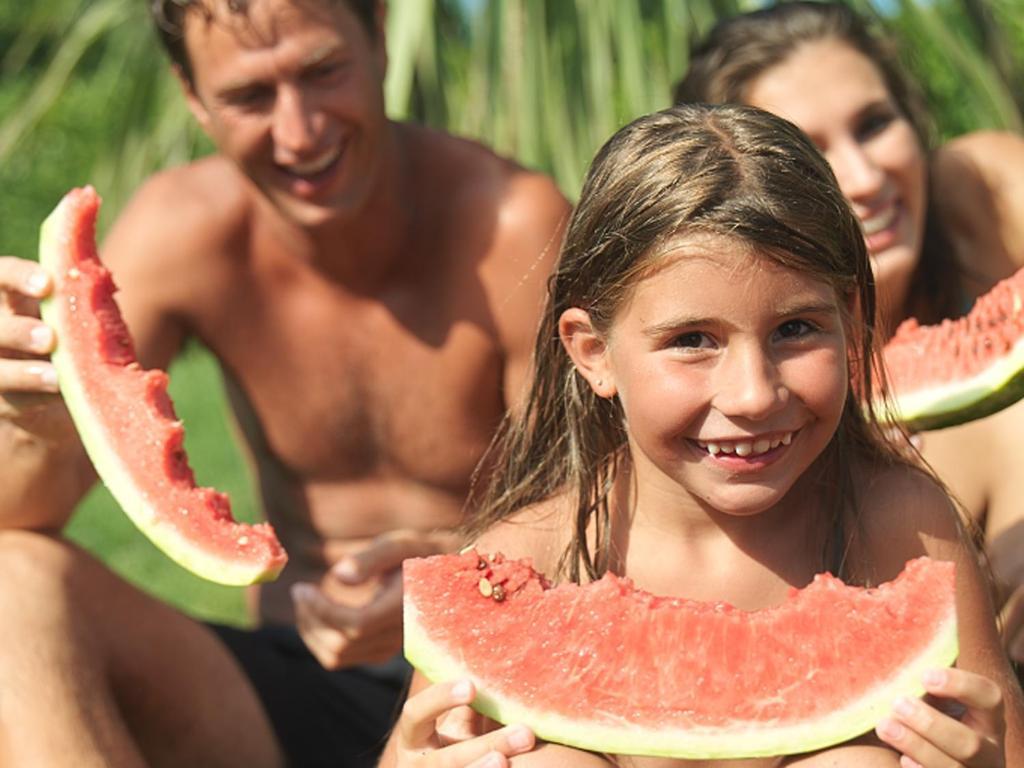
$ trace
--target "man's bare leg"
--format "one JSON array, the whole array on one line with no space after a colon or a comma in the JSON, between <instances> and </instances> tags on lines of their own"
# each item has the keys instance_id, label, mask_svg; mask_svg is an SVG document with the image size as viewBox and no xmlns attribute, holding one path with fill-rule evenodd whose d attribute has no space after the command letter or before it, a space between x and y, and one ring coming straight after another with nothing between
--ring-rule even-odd
<instances>
[{"instance_id":1,"label":"man's bare leg","mask_svg":"<svg viewBox=\"0 0 1024 768\"><path fill-rule=\"evenodd\" d=\"M0 760L15 766L92 766L277 766L284 762L255 692L229 652L208 629L128 585L83 551L61 540L34 533L0 531Z\"/></svg>"}]
</instances>

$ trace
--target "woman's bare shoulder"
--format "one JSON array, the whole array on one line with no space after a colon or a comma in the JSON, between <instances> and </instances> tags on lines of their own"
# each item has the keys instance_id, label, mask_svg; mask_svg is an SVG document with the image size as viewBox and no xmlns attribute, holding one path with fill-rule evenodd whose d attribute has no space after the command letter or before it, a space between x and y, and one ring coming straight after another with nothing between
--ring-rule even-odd
<instances>
[{"instance_id":1,"label":"woman's bare shoulder","mask_svg":"<svg viewBox=\"0 0 1024 768\"><path fill-rule=\"evenodd\" d=\"M933 190L939 212L958 238L971 253L962 254L973 265L989 271L995 279L1007 276L1024 264L1024 256L1020 255L1024 245L1024 137L1006 131L978 131L961 136L944 145L935 152L932 161ZM990 241L997 236L998 242L994 248Z\"/></svg>"}]
</instances>

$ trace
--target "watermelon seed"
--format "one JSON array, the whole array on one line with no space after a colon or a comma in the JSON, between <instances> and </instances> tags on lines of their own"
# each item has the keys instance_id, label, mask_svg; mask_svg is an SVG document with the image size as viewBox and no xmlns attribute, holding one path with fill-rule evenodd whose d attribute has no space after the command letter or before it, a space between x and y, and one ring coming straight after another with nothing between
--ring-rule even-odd
<instances>
[{"instance_id":1,"label":"watermelon seed","mask_svg":"<svg viewBox=\"0 0 1024 768\"><path fill-rule=\"evenodd\" d=\"M487 568L487 562L483 557L478 557L477 565L476 566L478 570L482 570Z\"/></svg>"},{"instance_id":2,"label":"watermelon seed","mask_svg":"<svg viewBox=\"0 0 1024 768\"><path fill-rule=\"evenodd\" d=\"M500 584L493 586L493 599L497 602L501 602L506 598L505 588Z\"/></svg>"},{"instance_id":3,"label":"watermelon seed","mask_svg":"<svg viewBox=\"0 0 1024 768\"><path fill-rule=\"evenodd\" d=\"M480 593L485 597L491 597L494 592L494 588L490 582L487 578L481 578L478 585Z\"/></svg>"}]
</instances>

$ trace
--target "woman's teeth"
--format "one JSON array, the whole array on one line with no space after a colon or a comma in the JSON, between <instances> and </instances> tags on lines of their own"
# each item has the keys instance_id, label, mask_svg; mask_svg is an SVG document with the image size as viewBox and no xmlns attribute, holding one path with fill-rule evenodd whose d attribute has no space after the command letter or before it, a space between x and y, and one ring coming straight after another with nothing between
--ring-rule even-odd
<instances>
[{"instance_id":1,"label":"woman's teeth","mask_svg":"<svg viewBox=\"0 0 1024 768\"><path fill-rule=\"evenodd\" d=\"M895 205L891 205L882 212L870 218L861 220L861 226L864 235L868 237L889 227L895 221L897 214L897 209Z\"/></svg>"},{"instance_id":2,"label":"woman's teeth","mask_svg":"<svg viewBox=\"0 0 1024 768\"><path fill-rule=\"evenodd\" d=\"M763 438L755 440L725 441L697 441L699 446L713 456L720 454L734 454L740 457L756 456L765 453L782 445L790 445L793 432L789 432L779 437L770 439Z\"/></svg>"}]
</instances>

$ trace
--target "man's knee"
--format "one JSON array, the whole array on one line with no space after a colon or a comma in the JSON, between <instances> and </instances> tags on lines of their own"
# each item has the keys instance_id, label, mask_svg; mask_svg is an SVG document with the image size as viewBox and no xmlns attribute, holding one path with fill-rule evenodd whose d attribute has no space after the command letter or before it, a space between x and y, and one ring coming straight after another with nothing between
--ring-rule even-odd
<instances>
[{"instance_id":1,"label":"man's knee","mask_svg":"<svg viewBox=\"0 0 1024 768\"><path fill-rule=\"evenodd\" d=\"M66 614L79 607L84 607L74 594L83 590L102 566L76 546L56 536L26 531L0 531L0 562L3 566L0 582L0 613L7 628L21 621L32 621L34 616L41 621L53 621L55 615Z\"/></svg>"}]
</instances>

